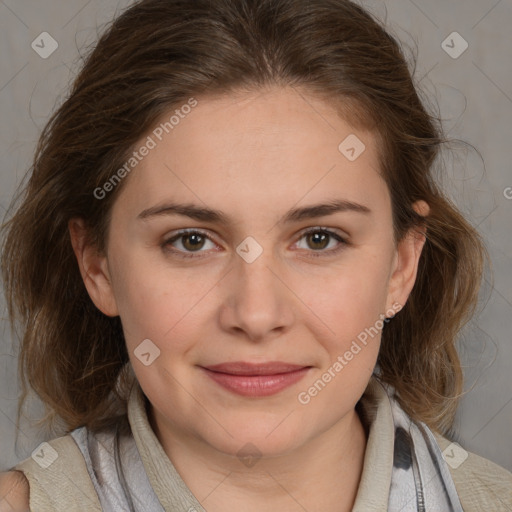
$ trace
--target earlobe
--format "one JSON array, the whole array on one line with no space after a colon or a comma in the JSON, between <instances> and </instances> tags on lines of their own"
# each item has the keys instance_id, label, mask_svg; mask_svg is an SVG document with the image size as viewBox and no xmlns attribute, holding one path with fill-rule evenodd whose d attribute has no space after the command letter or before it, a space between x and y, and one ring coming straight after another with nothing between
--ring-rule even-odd
<instances>
[{"instance_id":1,"label":"earlobe","mask_svg":"<svg viewBox=\"0 0 512 512\"><path fill-rule=\"evenodd\" d=\"M96 247L88 242L87 231L83 219L74 218L69 221L68 226L73 250L75 254L83 281L86 288L91 299L98 309L108 316L115 316L119 315L116 303L106 256L98 251Z\"/></svg>"},{"instance_id":2,"label":"earlobe","mask_svg":"<svg viewBox=\"0 0 512 512\"><path fill-rule=\"evenodd\" d=\"M420 259L423 248L426 241L426 228L422 225L411 229L398 244L397 250L395 258L394 270L390 280L388 296L388 302L390 306L394 303L398 303L403 307L407 301L415 283ZM413 204L414 210L423 217L427 217L430 209L428 204L424 201L419 201Z\"/></svg>"}]
</instances>

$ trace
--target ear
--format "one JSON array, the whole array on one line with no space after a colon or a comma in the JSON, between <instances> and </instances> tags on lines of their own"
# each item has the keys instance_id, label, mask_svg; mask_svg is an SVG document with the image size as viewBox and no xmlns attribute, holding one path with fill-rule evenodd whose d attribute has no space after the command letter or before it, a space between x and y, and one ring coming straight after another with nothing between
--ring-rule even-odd
<instances>
[{"instance_id":1,"label":"ear","mask_svg":"<svg viewBox=\"0 0 512 512\"><path fill-rule=\"evenodd\" d=\"M387 306L388 310L392 308L393 304L398 303L401 308L404 306L413 288L416 279L419 261L424 244L426 240L426 228L422 227L413 227L409 231L398 244L395 257L394 268L389 282ZM417 213L423 217L427 216L430 210L429 205L424 201L419 201L413 204L413 208Z\"/></svg>"},{"instance_id":2,"label":"ear","mask_svg":"<svg viewBox=\"0 0 512 512\"><path fill-rule=\"evenodd\" d=\"M89 243L86 228L83 219L75 218L69 221L68 226L72 246L77 259L81 275L89 295L96 307L106 315L113 317L119 315L113 291L107 257L99 252L95 246Z\"/></svg>"}]
</instances>

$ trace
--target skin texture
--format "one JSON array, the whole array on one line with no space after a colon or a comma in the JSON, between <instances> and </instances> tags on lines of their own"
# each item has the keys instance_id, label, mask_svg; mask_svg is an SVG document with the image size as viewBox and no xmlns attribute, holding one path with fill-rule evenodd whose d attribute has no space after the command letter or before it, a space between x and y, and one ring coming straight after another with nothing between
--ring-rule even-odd
<instances>
[{"instance_id":1,"label":"skin texture","mask_svg":"<svg viewBox=\"0 0 512 512\"><path fill-rule=\"evenodd\" d=\"M397 247L394 242L389 190L379 173L378 150L374 134L356 129L338 116L330 104L295 89L278 87L211 98L198 98L198 105L137 165L113 207L106 255L86 245L80 218L69 222L73 245L88 292L98 308L106 314L121 317L132 365L142 388L151 403L150 421L160 442L190 489L209 512L224 510L351 510L362 471L366 437L354 407L366 388L376 362L380 343L380 332L307 404L299 403L298 394L305 391L347 351L360 332L372 326L395 304L404 305L413 286L424 239L423 233L411 233ZM311 367L301 381L271 397L243 397L219 387L199 367L230 361L282 361ZM228 217L228 224L168 214L137 218L142 211L173 201L220 210ZM370 212L344 211L319 217L283 222L287 210L343 199L367 207ZM355 161L349 161L337 148L349 134L355 134L367 147ZM143 339L150 339L161 354L147 367L133 353ZM264 251L250 264L235 250L250 235ZM249 467L236 454L250 442L262 457ZM211 239L183 237L165 244L180 229L198 228ZM320 228L329 230L347 240L342 244L333 236L318 242ZM414 206L423 216L429 212L425 202ZM303 234L306 228L317 228L317 238Z\"/></svg>"},{"instance_id":2,"label":"skin texture","mask_svg":"<svg viewBox=\"0 0 512 512\"><path fill-rule=\"evenodd\" d=\"M18 471L12 471L10 472L0 473L0 512L29 512L29 485L28 481L22 472Z\"/></svg>"}]
</instances>

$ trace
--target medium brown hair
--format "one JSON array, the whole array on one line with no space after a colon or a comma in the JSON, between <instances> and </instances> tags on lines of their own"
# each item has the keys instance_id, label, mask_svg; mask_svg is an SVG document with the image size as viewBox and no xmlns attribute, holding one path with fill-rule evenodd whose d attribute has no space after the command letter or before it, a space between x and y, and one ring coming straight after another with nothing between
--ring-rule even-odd
<instances>
[{"instance_id":1,"label":"medium brown hair","mask_svg":"<svg viewBox=\"0 0 512 512\"><path fill-rule=\"evenodd\" d=\"M22 341L19 361L24 396L31 387L48 407L47 420L60 418L68 430L84 425L94 430L111 422L125 405L127 380L122 378L129 361L120 319L107 317L94 306L84 286L70 242L67 221L76 216L86 221L91 239L101 252L105 250L111 209L127 178L101 200L94 197L94 190L103 185L126 161L136 144L169 111L190 99L245 90L256 90L270 85L289 86L324 97L351 123L368 127L379 137L381 172L390 190L396 243L413 227L426 228L426 241L419 264L417 281L405 307L384 328L378 362L381 380L394 386L402 406L413 419L423 421L436 431L445 432L451 426L462 387L462 372L455 345L457 332L473 311L480 282L485 252L479 236L438 188L431 172L444 139L440 123L427 111L419 97L400 45L368 12L346 0L145 0L133 5L114 21L88 56L65 102L51 117L40 138L28 181L13 204L13 213L3 229L2 270L11 321ZM419 199L430 204L430 214L423 219L411 207Z\"/></svg>"}]
</instances>

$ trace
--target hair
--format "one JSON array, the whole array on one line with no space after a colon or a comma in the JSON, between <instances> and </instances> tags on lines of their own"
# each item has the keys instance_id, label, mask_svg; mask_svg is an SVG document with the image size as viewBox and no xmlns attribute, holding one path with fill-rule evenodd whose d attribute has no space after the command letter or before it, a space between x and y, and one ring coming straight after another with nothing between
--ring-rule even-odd
<instances>
[{"instance_id":1,"label":"hair","mask_svg":"<svg viewBox=\"0 0 512 512\"><path fill-rule=\"evenodd\" d=\"M105 252L111 208L126 182L127 177L100 201L94 194L127 161L137 143L172 109L195 97L231 94L241 91L257 91L269 86L292 87L317 95L336 107L348 122L372 131L379 141L380 170L391 195L395 243L415 228L426 231L426 240L419 264L417 280L405 306L383 329L378 362L380 380L393 386L403 409L413 418L442 433L451 428L463 382L456 344L458 331L474 312L486 254L481 238L436 185L433 172L444 138L440 119L428 112L420 99L400 43L369 13L349 0L141 0L115 19L88 55L65 100L48 121L39 140L28 180L19 190L3 228L2 271L11 325L21 340L19 367L22 384L20 407L32 389L47 407L43 423L61 420L68 431L84 425L93 430L102 428L121 414L126 404L128 356L120 318L103 315L93 304L84 285L70 241L68 221L76 216L85 220L91 242ZM418 200L426 200L431 210L424 218L411 207Z\"/></svg>"}]
</instances>

